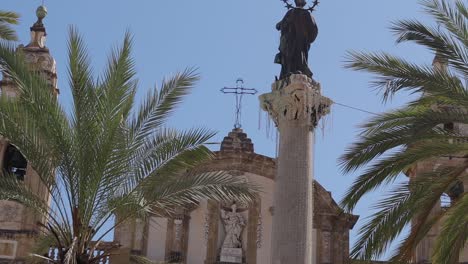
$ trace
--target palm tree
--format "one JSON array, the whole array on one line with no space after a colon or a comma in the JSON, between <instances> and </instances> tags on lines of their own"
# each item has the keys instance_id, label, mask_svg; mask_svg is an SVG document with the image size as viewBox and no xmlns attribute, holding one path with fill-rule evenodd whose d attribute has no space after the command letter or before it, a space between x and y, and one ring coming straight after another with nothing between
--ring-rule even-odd
<instances>
[{"instance_id":1,"label":"palm tree","mask_svg":"<svg viewBox=\"0 0 468 264\"><path fill-rule=\"evenodd\" d=\"M68 114L50 91L49 85L37 75L28 71L21 54L17 54L10 44L0 43L0 67L5 70L18 87L19 97L14 99L0 96L0 134L8 139L30 162L50 194L50 204L39 197L14 177L0 177L0 200L12 200L18 202L40 214L49 216L45 222L39 224L44 235L38 240L47 248L52 244L58 248L58 260L47 259L52 263L97 263L112 252L96 257L92 254L105 235L126 220L145 217L149 214L170 215L173 209L195 204L201 199L253 201L255 188L238 179L219 172L200 174L190 173L191 168L210 158L212 153L203 145L214 133L206 129L198 128L181 131L165 127L166 122L175 108L188 93L199 77L193 69L188 69L163 82L161 88L152 90L147 94L142 104L136 105L134 101L137 88L135 77L134 62L131 56L132 38L126 33L122 46L112 51L103 75L97 79L93 77L85 44L76 30L72 28L68 42L69 60L69 82L73 99L72 108ZM116 214L118 219L111 227L107 226ZM36 257L42 257L45 251L38 251Z\"/></svg>"},{"instance_id":2,"label":"palm tree","mask_svg":"<svg viewBox=\"0 0 468 264\"><path fill-rule=\"evenodd\" d=\"M467 158L468 148L466 135L453 130L443 124L468 124L468 92L465 84L468 74L468 7L461 1L424 0L421 4L437 23L435 28L414 20L402 20L393 24L392 29L398 38L397 42L413 42L437 54L437 60L444 62L437 67L415 64L387 53L370 53L350 52L347 67L355 70L368 72L377 76L373 84L383 92L383 101L388 100L394 95L402 91L421 94L420 98L409 103L397 110L384 113L373 118L364 125L360 139L351 146L341 158L343 171L347 173L365 168L355 181L342 200L342 206L350 212L363 196L381 186L393 183L397 176L419 163L443 156ZM441 229L432 256L432 263L457 263L459 255L467 240L468 234L468 195L461 193L454 194L450 208L435 215L430 213L444 193L449 193L462 182L467 182L468 158L456 166L443 165L409 182L392 186L393 191L376 204L376 211L368 220L360 231L358 240L352 251L354 259L367 260L381 256L409 223L413 223L411 231L403 240L391 258L392 262L407 263L411 258L417 245L432 226L443 218Z\"/></svg>"},{"instance_id":3,"label":"palm tree","mask_svg":"<svg viewBox=\"0 0 468 264\"><path fill-rule=\"evenodd\" d=\"M11 28L11 25L15 25L18 24L19 16L17 13L12 12L8 11L0 10L0 39L17 41L17 36L15 31Z\"/></svg>"}]
</instances>

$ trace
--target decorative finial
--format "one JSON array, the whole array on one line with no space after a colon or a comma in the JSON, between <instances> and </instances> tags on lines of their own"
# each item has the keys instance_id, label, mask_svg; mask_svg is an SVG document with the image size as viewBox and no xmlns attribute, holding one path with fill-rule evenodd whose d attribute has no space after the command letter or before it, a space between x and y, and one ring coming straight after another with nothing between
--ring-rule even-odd
<instances>
[{"instance_id":1,"label":"decorative finial","mask_svg":"<svg viewBox=\"0 0 468 264\"><path fill-rule=\"evenodd\" d=\"M47 14L47 8L43 5L42 5L38 7L36 11L36 16L37 16L39 20L41 20L45 18Z\"/></svg>"},{"instance_id":2,"label":"decorative finial","mask_svg":"<svg viewBox=\"0 0 468 264\"><path fill-rule=\"evenodd\" d=\"M36 15L38 19L37 20L30 29L31 31L31 40L27 47L44 48L45 48L45 42L46 30L43 23L43 19L47 16L47 9L43 4L36 9Z\"/></svg>"}]
</instances>

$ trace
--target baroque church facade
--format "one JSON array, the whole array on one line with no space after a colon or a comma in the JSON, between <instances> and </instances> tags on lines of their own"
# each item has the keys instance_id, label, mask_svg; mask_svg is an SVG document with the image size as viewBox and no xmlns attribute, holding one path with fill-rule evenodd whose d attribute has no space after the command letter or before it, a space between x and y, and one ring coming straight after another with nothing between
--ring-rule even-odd
<instances>
[{"instance_id":1,"label":"baroque church facade","mask_svg":"<svg viewBox=\"0 0 468 264\"><path fill-rule=\"evenodd\" d=\"M195 169L199 172L223 171L257 185L261 188L258 198L253 204L221 203L214 201L202 201L196 206L179 210L176 215L166 216L150 216L146 222L138 219L126 222L115 230L113 242L121 244L119 255L110 258L106 263L117 264L129 263L128 255L133 254L145 256L156 262L173 263L204 264L227 263L269 264L272 253L272 244L273 220L275 216L274 193L278 159L255 153L253 142L242 129L235 128L225 137L213 160ZM316 181L308 187L313 190L312 203L313 207L312 232L313 258L309 263L318 264L341 264L350 263L349 254L349 233L358 220L358 216L345 213L333 199L331 194ZM45 216L37 215L21 205L12 201L0 201L0 263L24 263L34 245L34 240L38 233L37 222L43 222ZM22 52L31 69L40 73L49 81L52 93L58 96L56 63L45 43L46 32L41 17L31 28L31 41L27 46L18 46L18 52ZM47 200L49 196L34 169L14 146L8 143L8 139L0 138L0 167L5 171L12 173L28 187L34 190L42 199ZM435 226L419 246L414 260L416 264L428 263L432 246L440 228ZM439 162L467 162L460 159L435 158L433 162L416 166L406 173L412 178L417 177ZM16 97L16 88L6 75L0 82L0 92L11 97ZM460 263L468 263L468 249L460 258ZM455 124L455 129L467 129L460 125ZM444 210L439 205L433 210Z\"/></svg>"},{"instance_id":2,"label":"baroque church facade","mask_svg":"<svg viewBox=\"0 0 468 264\"><path fill-rule=\"evenodd\" d=\"M243 221L240 236L242 255L242 259L233 259L232 262L223 261L221 252L224 244L229 237L229 224L224 221L222 215L233 211L230 204L221 204L214 201L202 201L198 206L185 211L181 211L179 215L167 218L158 216L151 217L147 222L133 221L119 227L115 231L114 240L122 245L134 254L142 254L155 261L166 261L176 263L211 264L220 263L270 264L272 220L276 211L273 205L273 192L275 183L276 167L276 159L255 153L252 141L241 129L237 128L229 132L222 142L220 150L215 152L215 158L208 163L198 168L198 172L225 171L236 177L240 177L262 188L258 199L251 205L237 205L237 213ZM317 181L313 183L314 194L314 259L311 263L327 263L342 264L349 263L349 232L358 220L357 216L345 213L336 203L333 199L330 192L326 191Z\"/></svg>"}]
</instances>

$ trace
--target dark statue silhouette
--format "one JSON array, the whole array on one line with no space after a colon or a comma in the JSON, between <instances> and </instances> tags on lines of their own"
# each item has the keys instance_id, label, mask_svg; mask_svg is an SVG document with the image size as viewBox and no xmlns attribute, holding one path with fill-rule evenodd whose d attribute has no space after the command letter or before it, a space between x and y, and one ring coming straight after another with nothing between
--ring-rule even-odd
<instances>
[{"instance_id":1,"label":"dark statue silhouette","mask_svg":"<svg viewBox=\"0 0 468 264\"><path fill-rule=\"evenodd\" d=\"M318 28L316 23L311 14L312 9L303 9L306 4L305 0L295 0L296 7L295 8L289 5L290 8L284 17L275 27L281 32L279 51L275 58L275 62L282 65L280 76L280 79L283 79L291 74L298 74L300 73L312 78L312 73L308 66L308 53L311 45L317 37L318 33Z\"/></svg>"}]
</instances>

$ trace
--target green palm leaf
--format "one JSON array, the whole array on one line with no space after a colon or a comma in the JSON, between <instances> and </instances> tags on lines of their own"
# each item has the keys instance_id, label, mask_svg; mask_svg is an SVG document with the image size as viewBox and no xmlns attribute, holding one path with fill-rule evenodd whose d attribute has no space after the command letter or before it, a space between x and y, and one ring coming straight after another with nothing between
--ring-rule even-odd
<instances>
[{"instance_id":1,"label":"green palm leaf","mask_svg":"<svg viewBox=\"0 0 468 264\"><path fill-rule=\"evenodd\" d=\"M371 84L382 92L383 102L402 91L420 94L420 98L407 103L404 107L376 116L362 126L362 132L357 142L350 146L342 156L340 162L344 172L362 171L345 195L341 203L347 211L352 211L364 195L382 186L391 185L401 173L405 173L422 163L429 164L440 158L464 160L468 152L467 135L462 130L445 128L445 124L454 124L465 127L468 123L468 91L465 80L468 73L468 33L467 20L468 9L462 1L456 1L452 4L446 1L434 0L425 0L422 5L438 24L437 28L427 26L423 23L413 20L403 20L393 23L392 30L397 35L397 42L411 41L436 53L440 63L447 63L441 67L433 68L427 65L419 65L386 53L371 53L349 52L346 67L371 73L377 76ZM411 231L401 242L391 258L391 263L407 263L412 260L417 246L431 229L436 225L442 225L442 230L438 236L432 257L432 263L457 263L459 254L467 243L467 214L466 194L453 201L450 208L434 213L433 209L440 201L441 196L451 192L451 188L459 182L466 181L466 162L459 162L459 166L451 166L444 164L434 167L433 171L419 175L407 183L394 187L390 193L376 204L375 213L371 215L360 231L360 235L351 253L354 258L365 261L380 257L403 231L405 227L411 223Z\"/></svg>"},{"instance_id":2,"label":"green palm leaf","mask_svg":"<svg viewBox=\"0 0 468 264\"><path fill-rule=\"evenodd\" d=\"M11 25L15 25L18 24L19 20L19 16L17 13L8 11L0 10L0 39L17 41L17 35L15 31L11 28Z\"/></svg>"}]
</instances>

